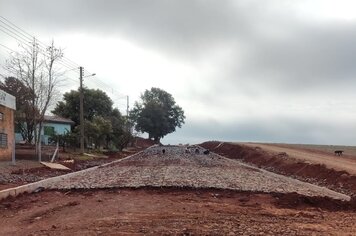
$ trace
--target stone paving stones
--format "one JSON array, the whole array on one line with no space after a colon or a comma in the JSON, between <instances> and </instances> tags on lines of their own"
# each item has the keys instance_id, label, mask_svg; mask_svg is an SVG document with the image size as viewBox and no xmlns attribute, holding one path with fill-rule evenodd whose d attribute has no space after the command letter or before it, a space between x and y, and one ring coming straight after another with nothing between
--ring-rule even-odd
<instances>
[{"instance_id":1,"label":"stone paving stones","mask_svg":"<svg viewBox=\"0 0 356 236\"><path fill-rule=\"evenodd\" d=\"M326 196L338 199L349 200L349 196L332 191L326 188L306 183L287 177L256 168L245 164L237 160L228 159L213 153L203 154L205 150L199 147L170 146L158 147L152 147L140 153L126 159L84 172L80 172L60 182L56 182L47 187L54 189L89 188L135 187L152 186L160 187L166 186L202 188L216 188L258 192L295 192L309 196ZM165 152L161 152L164 148Z\"/></svg>"}]
</instances>

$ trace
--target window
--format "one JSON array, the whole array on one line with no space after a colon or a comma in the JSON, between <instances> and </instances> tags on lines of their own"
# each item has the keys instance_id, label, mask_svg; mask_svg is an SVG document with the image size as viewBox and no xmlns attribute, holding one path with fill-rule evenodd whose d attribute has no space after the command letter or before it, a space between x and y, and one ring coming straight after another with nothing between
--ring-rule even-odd
<instances>
[{"instance_id":1,"label":"window","mask_svg":"<svg viewBox=\"0 0 356 236\"><path fill-rule=\"evenodd\" d=\"M3 121L4 119L4 115L1 111L0 113L0 121Z\"/></svg>"},{"instance_id":2,"label":"window","mask_svg":"<svg viewBox=\"0 0 356 236\"><path fill-rule=\"evenodd\" d=\"M53 136L55 133L54 127L50 126L44 126L44 135L51 136Z\"/></svg>"},{"instance_id":3,"label":"window","mask_svg":"<svg viewBox=\"0 0 356 236\"><path fill-rule=\"evenodd\" d=\"M3 133L0 133L0 148L7 148L8 139L7 134Z\"/></svg>"}]
</instances>

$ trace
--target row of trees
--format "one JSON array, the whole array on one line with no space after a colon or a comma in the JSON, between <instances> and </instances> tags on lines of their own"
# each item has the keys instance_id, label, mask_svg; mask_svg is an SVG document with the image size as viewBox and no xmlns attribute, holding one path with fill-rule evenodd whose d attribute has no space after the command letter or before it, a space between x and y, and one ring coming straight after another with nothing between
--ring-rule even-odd
<instances>
[{"instance_id":1,"label":"row of trees","mask_svg":"<svg viewBox=\"0 0 356 236\"><path fill-rule=\"evenodd\" d=\"M84 88L84 112L86 136L87 143L96 147L103 146L107 148L117 148L121 149L128 144L132 136L130 131L132 127L141 132L147 132L150 139L158 141L167 134L175 131L176 127L181 127L185 118L183 110L176 104L172 95L158 88L147 89L141 96L141 100L135 103L129 117L122 115L119 110L113 107L113 103L106 93L100 90ZM58 90L62 73L57 69L56 65L63 56L62 50L55 47L53 43L45 49L41 48L34 38L32 43L21 47L20 51L12 54L5 67L14 75L0 82L0 88L16 97L17 109L15 116L16 125L22 136L27 142L36 144L36 151L40 150L40 136L45 114L48 113L48 108L58 100ZM70 142L75 146L78 139L80 125L79 120L79 91L71 91L64 94L63 99L57 103L52 113L72 120L76 123L71 133L67 135L54 137L63 142Z\"/></svg>"},{"instance_id":2,"label":"row of trees","mask_svg":"<svg viewBox=\"0 0 356 236\"><path fill-rule=\"evenodd\" d=\"M102 146L109 148L116 148L121 149L129 143L131 136L129 127L130 127L127 117L124 117L117 108L113 108L113 103L106 93L100 90L83 88L85 97L84 104L84 110L86 137L87 143L94 144L94 149ZM30 88L25 85L22 81L14 77L7 77L4 81L0 81L0 89L1 89L15 96L17 109L15 115L15 124L23 139L28 143L36 143L35 135L38 130L38 124L36 130L36 123L41 122L38 120L39 114L38 109L33 106L32 102L34 94ZM59 101L52 112L53 114L73 120L75 124L72 131L65 135L60 135L56 134L51 138L61 142L63 146L66 143L74 146L78 145L80 126L79 119L79 91L73 90L63 95L63 101Z\"/></svg>"},{"instance_id":3,"label":"row of trees","mask_svg":"<svg viewBox=\"0 0 356 236\"><path fill-rule=\"evenodd\" d=\"M123 116L117 108L113 108L113 102L106 93L100 90L83 88L84 98L84 111L86 138L88 144L94 144L94 149L102 146L109 148L116 148L121 149L129 143L132 137L130 130L133 125L137 131L144 133L145 132L149 134L149 138L158 141L167 134L175 131L176 127L180 127L184 122L185 117L182 108L175 104L174 98L167 92L158 88L153 88L144 92L141 96L141 100L135 103L129 117ZM19 129L23 139L30 143L34 141L35 125L33 112L38 110L32 106L33 91L20 80L13 77L7 77L2 83L0 80L0 88L16 97L17 110L15 116L16 127ZM80 94L79 90L73 90L63 95L63 100L58 102L52 112L53 114L73 120L76 124L72 133L65 135L56 135L55 138L63 143L66 142L76 146L79 139L80 122L79 111L79 98Z\"/></svg>"},{"instance_id":4,"label":"row of trees","mask_svg":"<svg viewBox=\"0 0 356 236\"><path fill-rule=\"evenodd\" d=\"M181 128L185 118L183 109L176 104L172 95L161 89L157 88L152 88L144 92L141 96L140 101L135 102L134 108L130 112L130 116L126 117L122 116L118 109L112 109L113 103L106 93L100 90L89 89L85 88L83 92L85 97L84 102L84 109L85 127L87 138L97 147L103 145L108 148L115 145L121 149L128 144L132 136L130 132L132 126L137 132L148 133L149 137L157 142L166 135L175 131L177 127ZM63 101L58 102L56 108L51 112L57 115L71 119L78 124L80 119L78 111L79 109L79 91L72 91L64 94ZM78 132L79 128L74 130Z\"/></svg>"}]
</instances>

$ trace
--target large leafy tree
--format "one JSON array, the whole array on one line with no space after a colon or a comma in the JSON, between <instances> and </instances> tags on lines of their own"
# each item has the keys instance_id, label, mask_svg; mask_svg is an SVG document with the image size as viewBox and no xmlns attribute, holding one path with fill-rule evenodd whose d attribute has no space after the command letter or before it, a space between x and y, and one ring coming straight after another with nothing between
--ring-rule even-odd
<instances>
[{"instance_id":1,"label":"large leafy tree","mask_svg":"<svg viewBox=\"0 0 356 236\"><path fill-rule=\"evenodd\" d=\"M113 102L107 94L101 90L97 89L93 89L83 88L84 100L84 116L85 120L92 121L95 116L107 117L111 114L112 110ZM58 102L55 108L51 113L64 117L69 118L77 124L81 123L80 122L80 116L79 112L80 108L80 94L79 90L72 90L68 92L63 95L63 101Z\"/></svg>"},{"instance_id":2,"label":"large leafy tree","mask_svg":"<svg viewBox=\"0 0 356 236\"><path fill-rule=\"evenodd\" d=\"M102 146L119 148L120 150L128 144L131 139L131 134L129 129L127 129L127 119L123 117L118 109L112 108L113 104L112 100L108 97L106 93L101 90L84 88L83 90L84 94L84 110L86 143L94 144L96 148L100 148ZM65 93L63 101L58 102L56 108L51 112L60 116L72 119L76 123L77 127L75 127L74 132L78 132L80 124L79 109L79 98L80 94L79 91L72 91Z\"/></svg>"},{"instance_id":3,"label":"large leafy tree","mask_svg":"<svg viewBox=\"0 0 356 236\"><path fill-rule=\"evenodd\" d=\"M149 134L149 138L158 141L166 135L175 131L177 127L181 127L184 122L185 118L183 109L177 105L172 95L165 91L161 89L157 88L151 88L150 90L146 90L141 96L141 101L135 103L133 110L131 112L131 118L135 125L135 129L140 132L145 132Z\"/></svg>"}]
</instances>

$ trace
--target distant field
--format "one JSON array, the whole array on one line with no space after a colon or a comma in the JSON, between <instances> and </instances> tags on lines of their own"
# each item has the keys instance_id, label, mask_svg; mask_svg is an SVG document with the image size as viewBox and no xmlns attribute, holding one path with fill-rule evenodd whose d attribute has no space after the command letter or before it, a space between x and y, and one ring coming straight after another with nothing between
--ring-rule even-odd
<instances>
[{"instance_id":1,"label":"distant field","mask_svg":"<svg viewBox=\"0 0 356 236\"><path fill-rule=\"evenodd\" d=\"M344 155L353 156L356 158L356 146L352 146L332 145L323 145L303 144L294 144L274 143L255 143L250 142L244 144L260 144L273 146L289 148L302 149L306 149L308 150L321 152L328 153L334 155L334 151L337 150L342 150L344 151Z\"/></svg>"}]
</instances>

